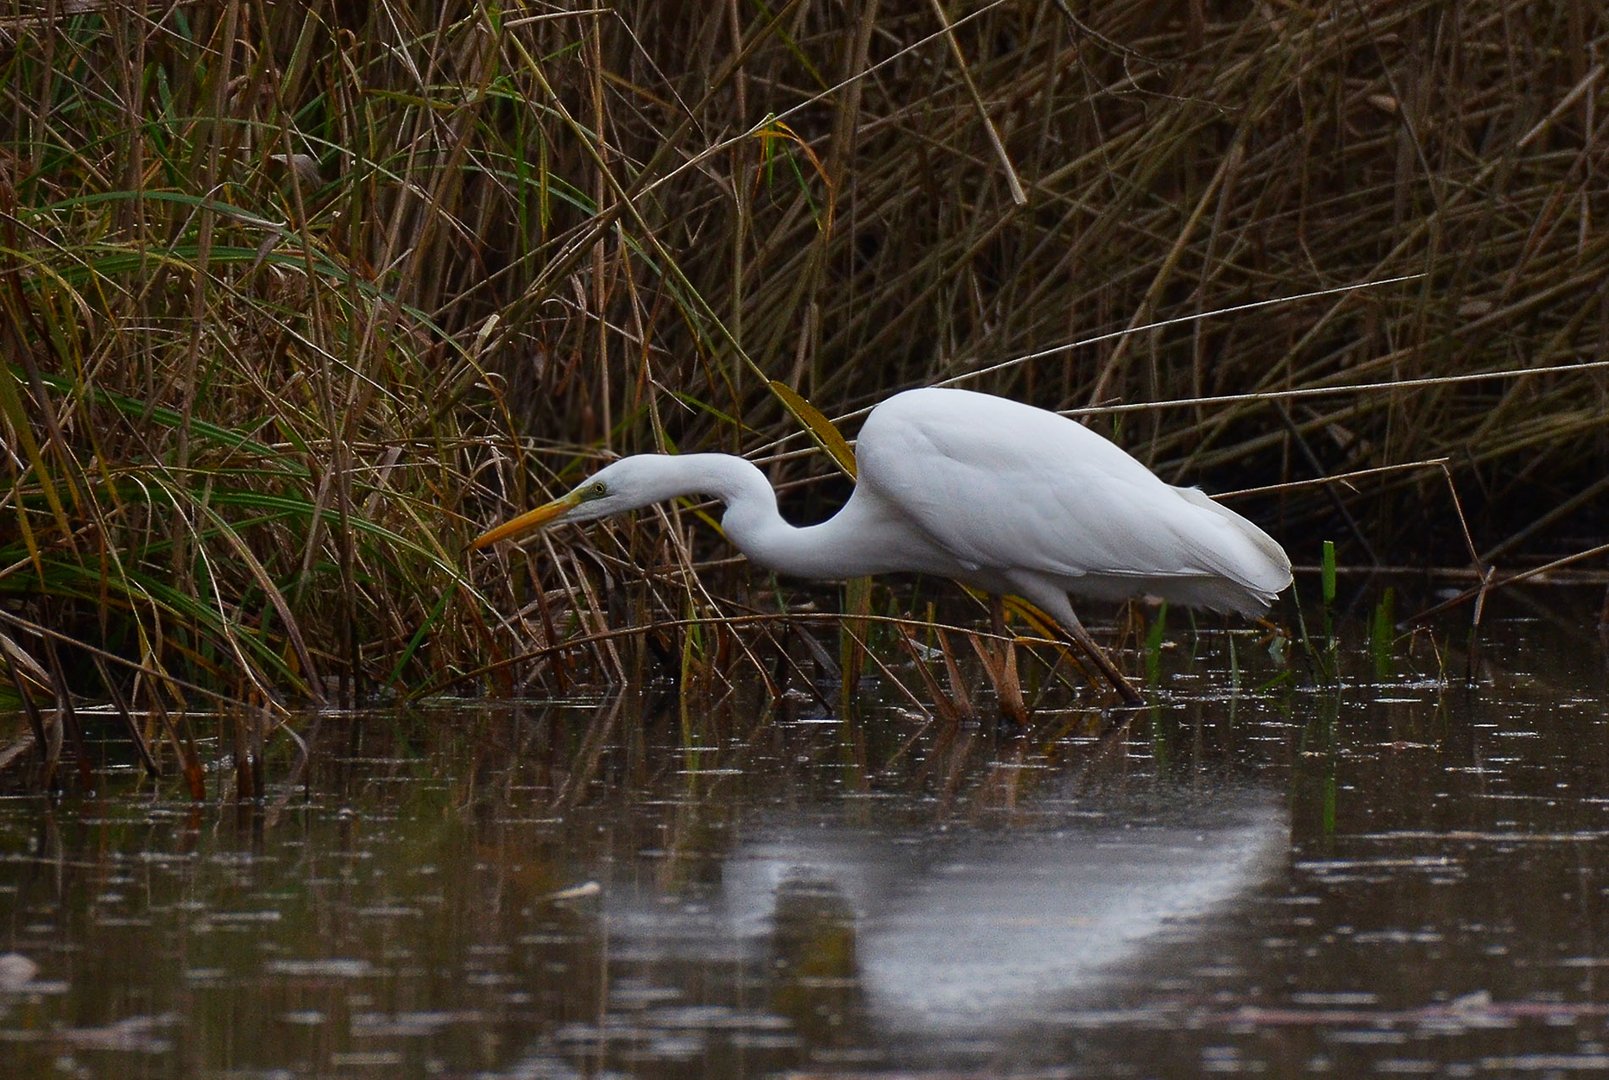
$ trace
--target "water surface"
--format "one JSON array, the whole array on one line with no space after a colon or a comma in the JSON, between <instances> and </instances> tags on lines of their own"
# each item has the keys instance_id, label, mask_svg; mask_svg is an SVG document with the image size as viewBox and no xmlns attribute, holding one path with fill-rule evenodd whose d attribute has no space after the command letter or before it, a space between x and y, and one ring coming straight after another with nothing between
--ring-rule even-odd
<instances>
[{"instance_id":1,"label":"water surface","mask_svg":"<svg viewBox=\"0 0 1609 1080\"><path fill-rule=\"evenodd\" d=\"M288 759L271 764L268 800L191 805L171 782L153 786L109 764L97 798L0 798L0 1039L8 1076L757 1076L792 1073L1132 1076L1212 1074L1589 1075L1609 1072L1609 939L1604 914L1609 815L1605 648L1591 628L1592 599L1552 590L1498 608L1467 686L1468 658L1444 636L1396 662L1391 675L1253 689L1273 668L1251 633L1234 638L1238 691L1229 687L1229 637L1208 632L1164 653L1149 710L1046 710L1026 737L924 718L873 687L859 716L836 718L802 696L777 709L738 694L699 715L647 690L601 702L458 706L305 719L313 764L292 784ZM213 749L224 789L226 739Z\"/></svg>"}]
</instances>

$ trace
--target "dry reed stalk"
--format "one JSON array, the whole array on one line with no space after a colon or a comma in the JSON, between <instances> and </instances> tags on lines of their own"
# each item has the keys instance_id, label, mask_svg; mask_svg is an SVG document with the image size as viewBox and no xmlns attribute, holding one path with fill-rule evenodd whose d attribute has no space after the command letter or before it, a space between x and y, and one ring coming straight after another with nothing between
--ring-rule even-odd
<instances>
[{"instance_id":1,"label":"dry reed stalk","mask_svg":"<svg viewBox=\"0 0 1609 1080\"><path fill-rule=\"evenodd\" d=\"M750 449L800 430L799 409L771 388L778 379L828 416L1064 342L1100 339L994 371L971 385L1059 408L1190 404L1093 417L1171 479L1245 488L1448 457L1479 544L1517 558L1559 555L1568 530L1602 534L1589 509L1609 459L1609 377L1589 363L1609 352L1607 16L1586 2L1541 9L1512 0L1165 8L885 0L853 9L807 0L762 9L634 3L602 10L388 0L370 5L0 7L0 316L8 358L1 375L0 595L15 648L38 662L57 639L66 688L166 709L195 692L264 695L275 707L389 686L443 685L522 651L590 640L572 670L543 670L545 686L634 667L601 637L614 592L674 536L680 575L637 585L626 606L655 621L717 617L747 600L723 587L709 529L677 515L591 536L591 562L460 562L463 541L490 519L571 479L607 449ZM1242 507L1294 544L1353 520L1356 550L1456 552L1463 538L1423 479L1371 483L1332 499L1313 490L1269 491ZM1397 284L1178 322L1271 298L1387 279ZM790 456L768 466L785 487L828 468Z\"/></svg>"}]
</instances>

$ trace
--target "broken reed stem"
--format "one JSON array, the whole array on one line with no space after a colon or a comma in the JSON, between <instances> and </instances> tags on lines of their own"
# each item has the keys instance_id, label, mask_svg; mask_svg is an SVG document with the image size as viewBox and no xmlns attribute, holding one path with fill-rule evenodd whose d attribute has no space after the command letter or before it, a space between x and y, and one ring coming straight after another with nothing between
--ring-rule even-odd
<instances>
[{"instance_id":1,"label":"broken reed stem","mask_svg":"<svg viewBox=\"0 0 1609 1080\"><path fill-rule=\"evenodd\" d=\"M1353 480L1365 477L1428 468L1444 467L1451 459L1440 457L1425 460L1373 467L1301 480L1234 490L1212 494L1212 498L1219 501L1254 495L1300 490L1326 484L1339 483L1349 484Z\"/></svg>"},{"instance_id":2,"label":"broken reed stem","mask_svg":"<svg viewBox=\"0 0 1609 1080\"><path fill-rule=\"evenodd\" d=\"M1597 556L1609 554L1609 543L1598 545L1526 570L1502 577L1495 576L1495 568L1488 568L1481 575L1480 583L1399 623L1399 628L1422 623L1435 616L1474 599L1481 603L1489 593L1505 587L1543 576L1560 569Z\"/></svg>"}]
</instances>

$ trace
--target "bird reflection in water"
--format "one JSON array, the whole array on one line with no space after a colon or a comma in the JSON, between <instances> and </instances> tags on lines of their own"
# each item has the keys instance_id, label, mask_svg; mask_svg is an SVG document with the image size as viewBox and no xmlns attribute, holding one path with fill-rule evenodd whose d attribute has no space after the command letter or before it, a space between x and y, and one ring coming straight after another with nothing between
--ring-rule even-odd
<instances>
[{"instance_id":1,"label":"bird reflection in water","mask_svg":"<svg viewBox=\"0 0 1609 1080\"><path fill-rule=\"evenodd\" d=\"M742 828L743 838L723 859L718 883L692 903L673 904L653 890L612 892L605 906L612 938L635 955L755 962L782 978L773 1004L804 1027L827 1010L863 1012L884 1034L993 1041L1029 1027L1047 1010L1094 990L1113 975L1200 931L1278 876L1286 864L1289 824L1285 808L1263 792L1219 791L1204 799L1199 793L1135 802L1130 796L1037 808L1032 826L1007 829L877 828L845 822L843 815L777 814Z\"/></svg>"}]
</instances>

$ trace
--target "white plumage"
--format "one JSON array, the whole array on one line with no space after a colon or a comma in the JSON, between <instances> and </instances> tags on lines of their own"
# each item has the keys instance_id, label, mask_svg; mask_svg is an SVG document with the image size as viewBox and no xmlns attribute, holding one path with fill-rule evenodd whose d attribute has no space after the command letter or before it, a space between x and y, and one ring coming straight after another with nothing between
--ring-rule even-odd
<instances>
[{"instance_id":1,"label":"white plumage","mask_svg":"<svg viewBox=\"0 0 1609 1080\"><path fill-rule=\"evenodd\" d=\"M899 394L875 408L863 426L857 452L860 474L855 497L869 494L927 535L958 564L951 575L994 592L1015 592L1030 584L1113 601L1145 593L1174 603L1252 615L1262 612L1291 581L1290 564L1282 548L1260 528L1194 489L1168 486L1126 452L1091 430L1057 414L998 397L960 390L924 389Z\"/></svg>"}]
</instances>

